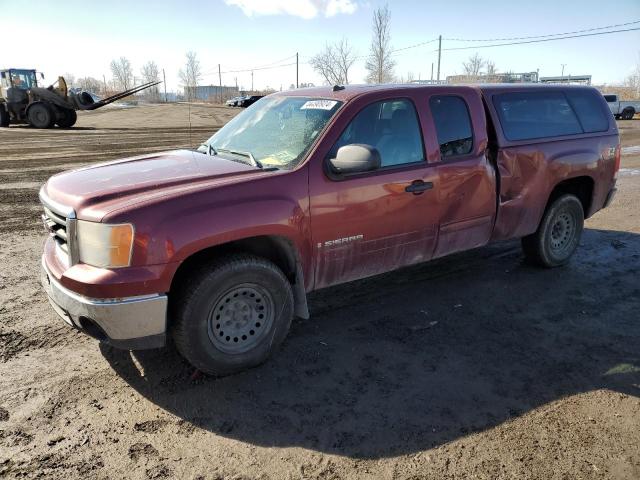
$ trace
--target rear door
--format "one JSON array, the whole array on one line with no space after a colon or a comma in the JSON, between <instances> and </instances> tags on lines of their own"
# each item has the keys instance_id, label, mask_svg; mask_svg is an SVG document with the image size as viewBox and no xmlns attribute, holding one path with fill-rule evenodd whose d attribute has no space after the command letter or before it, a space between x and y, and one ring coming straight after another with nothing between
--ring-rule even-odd
<instances>
[{"instance_id":1,"label":"rear door","mask_svg":"<svg viewBox=\"0 0 640 480\"><path fill-rule=\"evenodd\" d=\"M486 155L488 138L484 107L479 93L474 89L461 87L448 89L446 94L433 93L425 100L428 105L438 148L436 168L438 172L439 184L433 200L438 202L441 207L438 237L434 257L439 257L452 253L485 245L491 236L497 205L496 171Z\"/></svg>"}]
</instances>

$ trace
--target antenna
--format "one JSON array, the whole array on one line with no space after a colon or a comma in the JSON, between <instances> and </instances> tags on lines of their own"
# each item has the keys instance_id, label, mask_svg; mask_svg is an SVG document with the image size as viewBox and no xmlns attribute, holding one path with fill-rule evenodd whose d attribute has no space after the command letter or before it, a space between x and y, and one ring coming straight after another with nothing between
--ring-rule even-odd
<instances>
[{"instance_id":1,"label":"antenna","mask_svg":"<svg viewBox=\"0 0 640 480\"><path fill-rule=\"evenodd\" d=\"M188 115L189 135L189 149L192 149L193 147L191 131L191 103L192 102L188 101Z\"/></svg>"}]
</instances>

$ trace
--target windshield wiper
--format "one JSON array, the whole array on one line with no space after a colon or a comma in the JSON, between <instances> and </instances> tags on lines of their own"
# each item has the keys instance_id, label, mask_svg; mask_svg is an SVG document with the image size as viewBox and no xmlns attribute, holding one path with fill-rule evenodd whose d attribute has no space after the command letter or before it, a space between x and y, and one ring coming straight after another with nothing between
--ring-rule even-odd
<instances>
[{"instance_id":1,"label":"windshield wiper","mask_svg":"<svg viewBox=\"0 0 640 480\"><path fill-rule=\"evenodd\" d=\"M263 167L262 163L254 157L252 153L248 151L243 151L227 149L217 148L219 149L215 149L216 153L219 152L227 153L248 158L250 160L250 164L259 168L262 169Z\"/></svg>"},{"instance_id":2,"label":"windshield wiper","mask_svg":"<svg viewBox=\"0 0 640 480\"><path fill-rule=\"evenodd\" d=\"M217 151L211 144L203 143L195 150L202 153L205 153L210 156L215 156L217 155ZM205 150L204 152L199 149L203 146Z\"/></svg>"}]
</instances>

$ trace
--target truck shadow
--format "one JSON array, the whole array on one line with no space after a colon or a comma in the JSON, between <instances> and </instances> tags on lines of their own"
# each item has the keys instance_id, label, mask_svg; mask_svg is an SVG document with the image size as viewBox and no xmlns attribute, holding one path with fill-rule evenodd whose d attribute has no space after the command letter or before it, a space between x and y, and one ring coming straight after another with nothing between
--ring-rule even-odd
<instances>
[{"instance_id":1,"label":"truck shadow","mask_svg":"<svg viewBox=\"0 0 640 480\"><path fill-rule=\"evenodd\" d=\"M586 230L581 247L571 265L555 270L540 270L522 262L518 242L501 243L390 274L321 291L311 295L312 320L295 322L288 340L274 358L259 368L231 377L192 379L193 370L171 349L130 353L102 346L102 353L116 372L144 397L194 426L231 438L261 446L294 446L356 458L378 458L418 452L497 425L565 396L604 388L640 397L640 323L638 319L640 292L640 235L616 231Z\"/></svg>"}]
</instances>

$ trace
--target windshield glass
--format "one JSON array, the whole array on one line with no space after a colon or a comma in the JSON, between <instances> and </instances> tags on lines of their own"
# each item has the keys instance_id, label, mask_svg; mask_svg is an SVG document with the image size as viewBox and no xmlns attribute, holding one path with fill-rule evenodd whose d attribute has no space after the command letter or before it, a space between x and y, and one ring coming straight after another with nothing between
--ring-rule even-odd
<instances>
[{"instance_id":1,"label":"windshield glass","mask_svg":"<svg viewBox=\"0 0 640 480\"><path fill-rule=\"evenodd\" d=\"M35 71L29 70L11 70L10 73L12 86L22 89L30 89L33 87L37 86L36 82L36 78Z\"/></svg>"},{"instance_id":2,"label":"windshield glass","mask_svg":"<svg viewBox=\"0 0 640 480\"><path fill-rule=\"evenodd\" d=\"M292 97L276 96L263 98L242 112L211 137L199 151L207 152L207 144L224 155L226 151L250 153L257 162L265 167L273 167L289 169L295 167L302 159L319 134L342 103L334 100L300 97Z\"/></svg>"}]
</instances>

